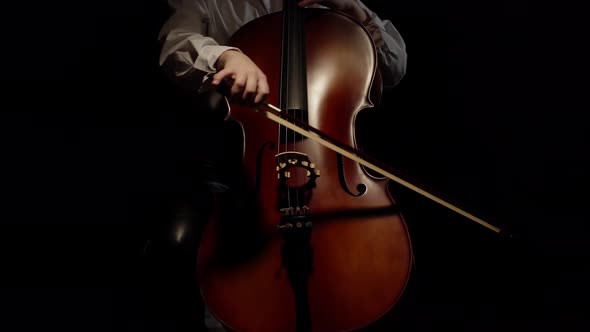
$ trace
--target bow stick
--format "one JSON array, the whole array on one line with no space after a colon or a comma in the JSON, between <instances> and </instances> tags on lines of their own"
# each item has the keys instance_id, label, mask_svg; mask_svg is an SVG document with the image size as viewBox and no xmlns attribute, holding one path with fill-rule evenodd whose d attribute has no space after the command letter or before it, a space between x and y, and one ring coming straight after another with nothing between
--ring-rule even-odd
<instances>
[{"instance_id":1,"label":"bow stick","mask_svg":"<svg viewBox=\"0 0 590 332\"><path fill-rule=\"evenodd\" d=\"M254 109L264 115L269 119L278 123L298 133L323 145L328 148L345 156L384 176L429 199L499 234L506 234L506 232L498 227L494 226L489 223L425 190L407 181L376 165L376 162L370 162L367 157L361 158L357 156L363 154L353 148L338 142L317 129L290 116L274 105L263 102L261 105L266 106L269 110L263 110L258 107ZM286 120L285 117L294 122L298 123L298 126Z\"/></svg>"}]
</instances>

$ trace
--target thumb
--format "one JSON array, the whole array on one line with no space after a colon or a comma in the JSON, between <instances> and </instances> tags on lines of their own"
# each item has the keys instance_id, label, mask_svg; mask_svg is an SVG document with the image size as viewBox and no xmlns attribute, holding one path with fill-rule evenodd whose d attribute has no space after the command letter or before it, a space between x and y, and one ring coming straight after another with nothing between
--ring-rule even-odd
<instances>
[{"instance_id":1,"label":"thumb","mask_svg":"<svg viewBox=\"0 0 590 332\"><path fill-rule=\"evenodd\" d=\"M213 79L212 84L215 85L219 85L221 81L228 77L232 78L231 77L231 75L234 73L228 69L223 69L217 73L213 76Z\"/></svg>"}]
</instances>

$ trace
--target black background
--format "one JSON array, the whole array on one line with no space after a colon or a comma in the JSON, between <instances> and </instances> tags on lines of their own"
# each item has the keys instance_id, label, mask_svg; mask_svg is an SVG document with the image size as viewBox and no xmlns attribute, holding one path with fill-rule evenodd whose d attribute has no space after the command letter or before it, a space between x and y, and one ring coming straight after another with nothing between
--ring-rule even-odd
<instances>
[{"instance_id":1,"label":"black background","mask_svg":"<svg viewBox=\"0 0 590 332\"><path fill-rule=\"evenodd\" d=\"M555 9L543 15L523 0L487 2L455 0L414 2L366 1L380 16L391 20L407 41L408 74L400 84L383 96L381 113L360 116L360 138L374 155L401 171L457 201L495 225L509 229L515 235L510 241L399 186L391 186L404 210L416 254L415 314L419 330L514 331L562 330L573 331L587 329L589 263L584 189L588 186L588 124L581 120L584 110L571 96L584 90L575 82L582 72L576 61L579 25L575 15L565 18ZM185 162L205 150L204 133L216 132L214 126L204 124L191 103L159 72L157 34L168 13L165 1L119 1L25 4L4 10L2 50L2 112L0 122L2 209L0 237L2 322L4 331L48 329L80 331L99 330L142 330L150 326L142 282L146 272L140 268L153 210L174 186Z\"/></svg>"}]
</instances>

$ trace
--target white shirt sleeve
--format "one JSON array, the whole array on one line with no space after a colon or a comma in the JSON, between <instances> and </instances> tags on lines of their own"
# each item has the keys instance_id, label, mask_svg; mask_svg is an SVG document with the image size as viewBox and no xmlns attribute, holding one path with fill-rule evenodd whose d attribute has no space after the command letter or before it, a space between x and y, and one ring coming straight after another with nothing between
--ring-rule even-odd
<instances>
[{"instance_id":1,"label":"white shirt sleeve","mask_svg":"<svg viewBox=\"0 0 590 332\"><path fill-rule=\"evenodd\" d=\"M405 75L406 71L407 61L406 45L401 35L394 26L391 21L380 18L364 4L359 1L359 3L368 15L368 19L363 23L372 36L376 45L381 67L380 69L383 75L383 81L384 85L396 86Z\"/></svg>"},{"instance_id":2,"label":"white shirt sleeve","mask_svg":"<svg viewBox=\"0 0 590 332\"><path fill-rule=\"evenodd\" d=\"M207 34L207 6L204 1L188 0L168 0L173 12L161 29L158 38L162 44L159 63L167 73L175 77L190 76L193 80L197 77L202 81L207 74L216 72L215 64L220 54L229 49L239 50L237 48L221 45Z\"/></svg>"}]
</instances>

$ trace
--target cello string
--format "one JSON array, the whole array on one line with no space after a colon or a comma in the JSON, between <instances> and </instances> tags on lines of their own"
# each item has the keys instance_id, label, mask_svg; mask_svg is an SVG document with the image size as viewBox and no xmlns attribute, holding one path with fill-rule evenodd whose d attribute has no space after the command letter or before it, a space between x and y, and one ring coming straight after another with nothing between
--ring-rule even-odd
<instances>
[{"instance_id":1,"label":"cello string","mask_svg":"<svg viewBox=\"0 0 590 332\"><path fill-rule=\"evenodd\" d=\"M289 131L288 127L284 127L284 152L288 152L289 151L288 142L288 131ZM287 183L285 187L287 194L287 206L283 207L285 208L290 208L291 206L291 202L290 191ZM280 149L281 143L281 138L283 134L283 126L279 126L279 132L277 146L279 146L279 150L278 152L280 155L281 151ZM289 89L288 88L286 89L282 89L286 95L289 95L288 94ZM279 164L279 172L283 172L283 169L281 169ZM285 96L284 100L288 100L287 96ZM286 57L286 61L289 61L288 57Z\"/></svg>"},{"instance_id":2,"label":"cello string","mask_svg":"<svg viewBox=\"0 0 590 332\"><path fill-rule=\"evenodd\" d=\"M293 20L292 24L296 25L296 29L298 37L296 40L299 44L297 46L300 51L304 51L303 43L304 37L304 28L303 21L301 16L303 10L296 5L292 9ZM300 180L298 176L299 172L297 170L293 174L294 178L292 182L298 188L302 187L303 181ZM299 141L296 132L292 130L293 135L293 143L295 152L299 152L298 145ZM301 109L296 109L294 116L296 119L303 120L303 110ZM300 194L296 190L295 196L296 208L300 208L301 206L299 199ZM305 90L306 85L297 87L300 89ZM304 65L303 68L299 68L300 71L304 71L305 67ZM301 92L307 93L307 91L303 91ZM305 59L305 56L301 57ZM301 105L301 108L305 107ZM292 124L295 124L294 120Z\"/></svg>"},{"instance_id":3,"label":"cello string","mask_svg":"<svg viewBox=\"0 0 590 332\"><path fill-rule=\"evenodd\" d=\"M299 152L297 146L298 142L295 131L292 131L293 135L294 148L295 152ZM295 170L294 175L294 177L293 182L296 183L296 187L300 187L298 186L300 185L298 176L297 176L299 172ZM297 191L295 197L296 204L296 208L301 207L300 205L299 198L299 194ZM296 117L296 118L301 119L301 110L295 110L296 113L300 113Z\"/></svg>"}]
</instances>

